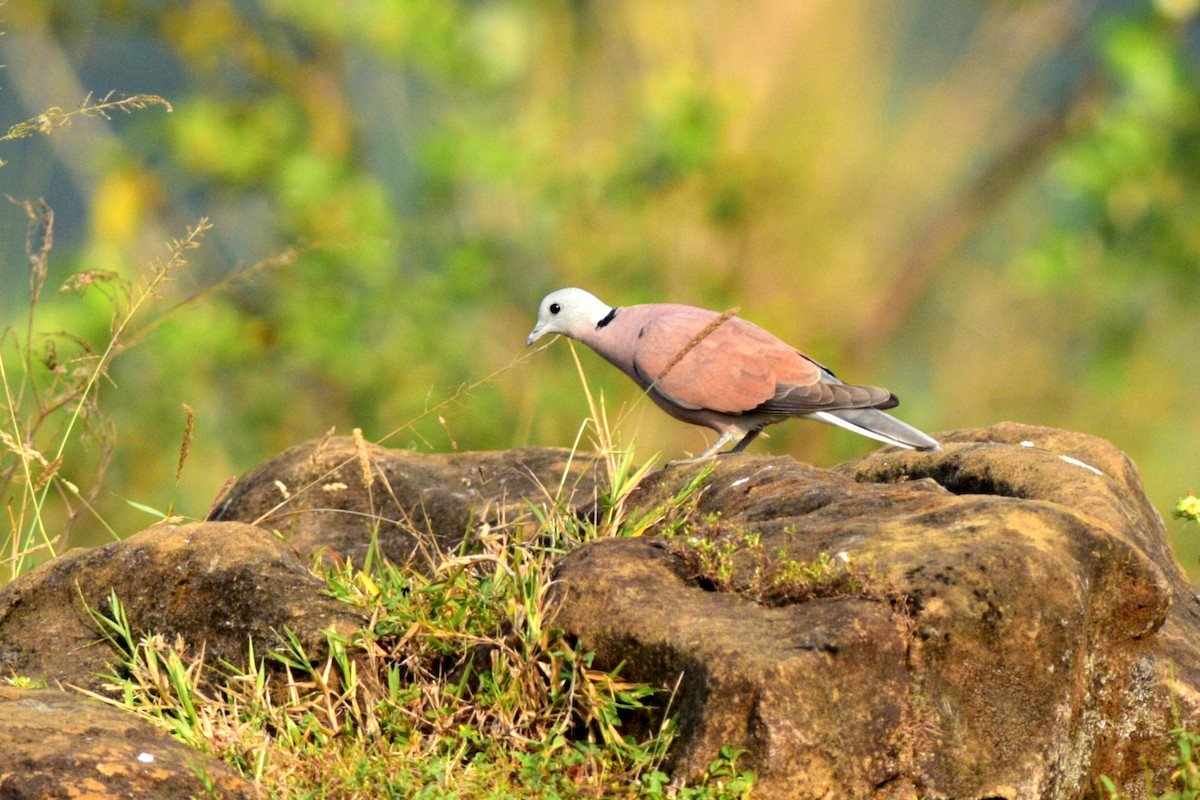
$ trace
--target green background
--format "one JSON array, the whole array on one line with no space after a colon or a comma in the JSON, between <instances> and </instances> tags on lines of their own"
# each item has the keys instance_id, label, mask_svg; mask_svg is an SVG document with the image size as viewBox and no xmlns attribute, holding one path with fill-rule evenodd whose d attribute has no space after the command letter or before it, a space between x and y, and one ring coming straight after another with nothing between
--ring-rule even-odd
<instances>
[{"instance_id":1,"label":"green background","mask_svg":"<svg viewBox=\"0 0 1200 800\"><path fill-rule=\"evenodd\" d=\"M44 198L55 211L55 242L35 330L68 331L102 348L113 313L101 290L54 291L80 270L111 270L136 285L191 223L208 216L215 227L132 326L157 325L115 360L99 393L108 422L71 446L62 474L83 487L93 482L105 435L113 453L95 508L117 533L132 533L153 521L125 500L202 517L226 480L293 444L336 430L426 452L574 444L588 408L565 342L525 359L524 338L546 291L579 284L613 304L671 300L740 312L834 368L845 380L887 386L903 399L897 415L930 432L1011 421L1081 430L1111 440L1138 462L1152 500L1164 515L1199 477L1200 79L1196 2L812 2L329 0L54 0L6 4L0 50L0 127L113 91L163 95L174 107L75 119L71 127L0 145L0 191L18 200ZM581 352L589 380L639 459L701 451L708 434L664 417L609 365ZM0 353L15 372L29 304L25 214L18 205L0 204L0 318L9 330ZM827 465L869 450L873 443L814 423L780 425L753 447ZM174 481L186 402L196 410L194 442L179 483ZM1184 565L1197 569L1195 530L1169 520ZM103 541L103 527L83 517L71 542ZM80 345L58 339L59 357L68 362Z\"/></svg>"}]
</instances>

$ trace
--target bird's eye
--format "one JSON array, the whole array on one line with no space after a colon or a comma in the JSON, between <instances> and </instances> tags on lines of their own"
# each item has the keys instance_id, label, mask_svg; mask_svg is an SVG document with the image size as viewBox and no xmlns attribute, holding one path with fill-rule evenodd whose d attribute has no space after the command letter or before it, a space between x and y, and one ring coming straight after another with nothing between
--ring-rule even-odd
<instances>
[{"instance_id":1,"label":"bird's eye","mask_svg":"<svg viewBox=\"0 0 1200 800\"><path fill-rule=\"evenodd\" d=\"M549 308L550 313L556 315L561 312L562 308L559 303L552 303Z\"/></svg>"}]
</instances>

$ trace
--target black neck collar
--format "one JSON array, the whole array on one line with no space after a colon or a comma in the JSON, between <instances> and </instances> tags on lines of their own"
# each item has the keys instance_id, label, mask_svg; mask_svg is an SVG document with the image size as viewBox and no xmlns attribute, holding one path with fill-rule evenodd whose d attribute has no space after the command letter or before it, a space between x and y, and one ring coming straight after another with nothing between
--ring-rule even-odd
<instances>
[{"instance_id":1,"label":"black neck collar","mask_svg":"<svg viewBox=\"0 0 1200 800\"><path fill-rule=\"evenodd\" d=\"M614 320L619 309L615 307L610 310L608 314L596 324L596 329L601 329L605 327Z\"/></svg>"}]
</instances>

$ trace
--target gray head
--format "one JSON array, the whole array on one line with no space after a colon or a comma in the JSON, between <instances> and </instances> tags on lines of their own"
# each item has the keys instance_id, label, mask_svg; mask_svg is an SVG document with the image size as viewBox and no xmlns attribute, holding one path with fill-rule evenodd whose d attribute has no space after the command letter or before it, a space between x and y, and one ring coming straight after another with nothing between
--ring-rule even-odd
<instances>
[{"instance_id":1,"label":"gray head","mask_svg":"<svg viewBox=\"0 0 1200 800\"><path fill-rule=\"evenodd\" d=\"M538 339L547 334L558 333L577 339L589 329L593 329L612 312L613 309L588 292L578 288L564 288L551 293L544 298L539 307L537 323L527 338L527 346L531 345Z\"/></svg>"}]
</instances>

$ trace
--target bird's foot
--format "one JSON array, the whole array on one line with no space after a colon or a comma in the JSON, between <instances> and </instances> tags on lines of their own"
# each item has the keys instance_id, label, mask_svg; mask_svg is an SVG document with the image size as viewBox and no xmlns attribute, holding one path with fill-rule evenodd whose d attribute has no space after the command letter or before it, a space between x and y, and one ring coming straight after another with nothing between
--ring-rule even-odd
<instances>
[{"instance_id":1,"label":"bird's foot","mask_svg":"<svg viewBox=\"0 0 1200 800\"><path fill-rule=\"evenodd\" d=\"M733 448L729 450L717 452L707 451L699 455L689 458L669 461L664 464L664 468L678 466L693 464L740 454L742 451L738 448Z\"/></svg>"},{"instance_id":2,"label":"bird's foot","mask_svg":"<svg viewBox=\"0 0 1200 800\"><path fill-rule=\"evenodd\" d=\"M724 453L719 454L713 453L704 453L694 457L683 459L672 460L665 463L664 468L668 468L693 464L712 459L719 455L724 455Z\"/></svg>"}]
</instances>

